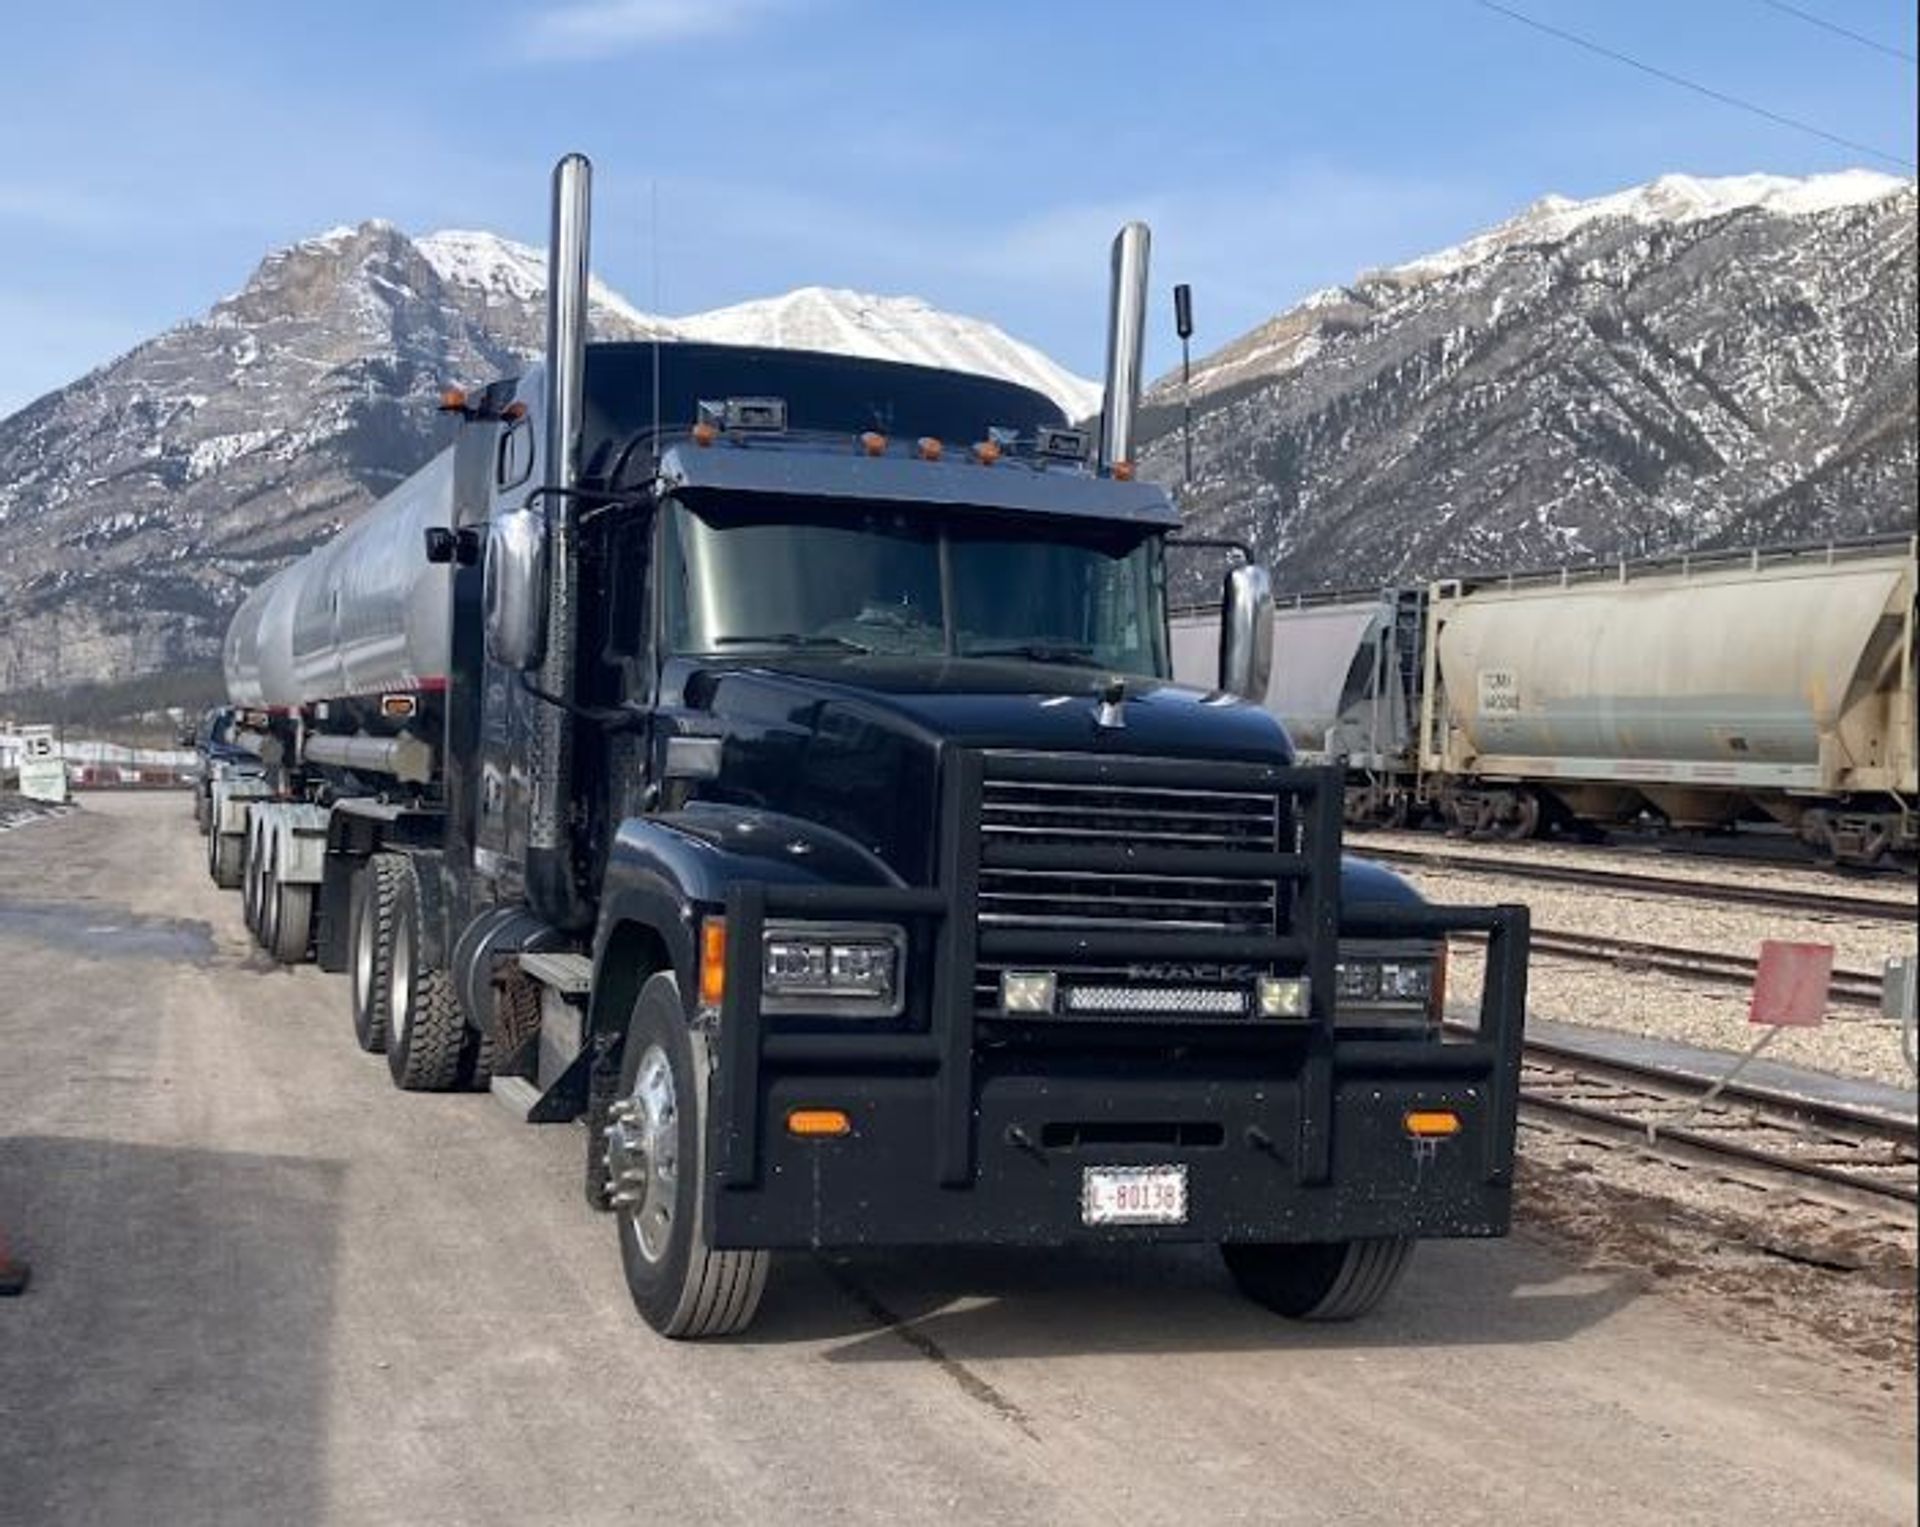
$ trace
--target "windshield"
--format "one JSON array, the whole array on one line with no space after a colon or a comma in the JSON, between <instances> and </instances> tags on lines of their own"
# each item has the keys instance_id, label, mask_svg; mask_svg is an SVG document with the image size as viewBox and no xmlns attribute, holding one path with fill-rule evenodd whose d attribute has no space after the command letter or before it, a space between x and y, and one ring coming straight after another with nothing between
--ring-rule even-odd
<instances>
[{"instance_id":1,"label":"windshield","mask_svg":"<svg viewBox=\"0 0 1920 1527\"><path fill-rule=\"evenodd\" d=\"M1158 537L1147 528L1066 520L952 519L918 508L785 500L739 507L674 505L666 527L665 620L668 646L681 653L734 656L769 650L1008 658L1156 677L1167 676L1162 573Z\"/></svg>"}]
</instances>

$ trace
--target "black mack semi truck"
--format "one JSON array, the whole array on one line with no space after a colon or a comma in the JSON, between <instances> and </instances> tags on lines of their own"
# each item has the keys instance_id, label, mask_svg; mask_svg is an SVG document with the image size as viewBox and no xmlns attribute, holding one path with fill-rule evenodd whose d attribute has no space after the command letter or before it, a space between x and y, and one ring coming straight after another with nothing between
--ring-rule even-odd
<instances>
[{"instance_id":1,"label":"black mack semi truck","mask_svg":"<svg viewBox=\"0 0 1920 1527\"><path fill-rule=\"evenodd\" d=\"M211 783L209 864L241 863L249 926L281 958L348 972L354 1035L406 1090L487 1086L530 1123L585 1122L584 1189L614 1216L632 1298L655 1330L683 1338L736 1332L753 1317L774 1250L932 1244L1215 1243L1249 1295L1294 1317L1350 1318L1382 1298L1420 1237L1502 1235L1509 1223L1527 935L1523 908L1432 908L1386 871L1342 858L1340 773L1295 765L1282 727L1245 695L1263 693L1271 604L1261 568L1228 572L1219 683L1211 692L1172 683L1164 565L1180 526L1173 502L1130 470L1146 286L1146 229L1132 224L1115 243L1106 401L1095 442L1038 393L999 380L843 356L706 345L586 344L589 165L571 155L555 168L547 356L524 375L447 397L456 443L339 536L255 591L232 622L225 659L237 736L267 767ZM1446 937L1488 936L1478 1029L1442 1027Z\"/></svg>"}]
</instances>

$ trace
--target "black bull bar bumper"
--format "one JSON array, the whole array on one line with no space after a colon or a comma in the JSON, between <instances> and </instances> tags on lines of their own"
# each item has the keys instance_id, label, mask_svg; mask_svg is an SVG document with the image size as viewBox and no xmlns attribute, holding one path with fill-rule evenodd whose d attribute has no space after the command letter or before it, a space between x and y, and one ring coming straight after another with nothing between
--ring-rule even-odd
<instances>
[{"instance_id":1,"label":"black bull bar bumper","mask_svg":"<svg viewBox=\"0 0 1920 1527\"><path fill-rule=\"evenodd\" d=\"M1527 909L1370 903L1337 907L1339 774L1331 770L1264 770L1300 796L1308 818L1299 868L1308 947L1289 969L1314 971L1317 995L1306 1023L1238 1026L1226 1045L1182 1034L1176 1052L1073 1045L1066 1023L1043 1050L981 1043L993 1022L975 1013L976 926L967 857L949 832L939 889L737 883L729 892L727 973L708 1116L708 1227L717 1248L943 1244L1055 1245L1080 1240L1314 1242L1366 1236L1496 1236L1509 1228L1528 953ZM896 922L909 931L909 1018L884 1030L852 1022L796 1028L761 1013L761 931L768 917ZM1473 932L1488 936L1478 1032L1471 1039L1342 1037L1332 1022L1333 937L1312 935L1313 924L1344 939L1436 939ZM1081 1209L1087 1167L1184 1166L1187 1214L1178 1224L1088 1226ZM843 1109L853 1128L842 1138L796 1138L785 1125L794 1109ZM1451 1138L1415 1137L1408 1114L1451 1110L1461 1125Z\"/></svg>"}]
</instances>

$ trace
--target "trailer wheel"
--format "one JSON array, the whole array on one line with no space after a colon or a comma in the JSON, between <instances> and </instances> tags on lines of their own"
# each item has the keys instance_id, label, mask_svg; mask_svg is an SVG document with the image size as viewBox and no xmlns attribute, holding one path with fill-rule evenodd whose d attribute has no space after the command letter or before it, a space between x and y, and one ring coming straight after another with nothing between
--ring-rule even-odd
<instances>
[{"instance_id":1,"label":"trailer wheel","mask_svg":"<svg viewBox=\"0 0 1920 1527\"><path fill-rule=\"evenodd\" d=\"M376 860L394 856L401 862L393 908L386 1056L394 1085L408 1091L449 1091L458 1083L467 1031L450 973L424 965L420 921L420 898L414 865L405 855L377 855Z\"/></svg>"},{"instance_id":2,"label":"trailer wheel","mask_svg":"<svg viewBox=\"0 0 1920 1527\"><path fill-rule=\"evenodd\" d=\"M393 972L393 932L400 881L408 869L403 856L381 853L370 857L354 878L351 901L349 967L352 1016L356 1042L363 1051L377 1054L386 1051Z\"/></svg>"},{"instance_id":3,"label":"trailer wheel","mask_svg":"<svg viewBox=\"0 0 1920 1527\"><path fill-rule=\"evenodd\" d=\"M1408 1264L1414 1244L1411 1238L1383 1237L1327 1243L1299 1244L1224 1244L1221 1248L1222 1257L1241 1292L1253 1301L1290 1318L1326 1322L1351 1320L1371 1312L1395 1287Z\"/></svg>"},{"instance_id":4,"label":"trailer wheel","mask_svg":"<svg viewBox=\"0 0 1920 1527\"><path fill-rule=\"evenodd\" d=\"M266 869L265 856L261 850L259 822L250 815L248 828L242 839L242 887L243 921L257 942L262 942L263 896L262 891Z\"/></svg>"},{"instance_id":5,"label":"trailer wheel","mask_svg":"<svg viewBox=\"0 0 1920 1527\"><path fill-rule=\"evenodd\" d=\"M278 962L291 965L305 962L311 941L314 893L315 886L304 883L297 884L280 881L276 875L269 888L274 902L268 917L272 932L266 946Z\"/></svg>"},{"instance_id":6,"label":"trailer wheel","mask_svg":"<svg viewBox=\"0 0 1920 1527\"><path fill-rule=\"evenodd\" d=\"M196 826L200 834L205 835L209 832L210 822L210 804L207 791L197 783L194 789L194 811Z\"/></svg>"},{"instance_id":7,"label":"trailer wheel","mask_svg":"<svg viewBox=\"0 0 1920 1527\"><path fill-rule=\"evenodd\" d=\"M269 840L263 842L261 834L256 833L246 876L246 893L253 902L253 925L256 942L265 950L272 951L278 939L277 910L277 893L278 879Z\"/></svg>"},{"instance_id":8,"label":"trailer wheel","mask_svg":"<svg viewBox=\"0 0 1920 1527\"><path fill-rule=\"evenodd\" d=\"M209 833L209 873L216 886L222 889L233 889L242 885L244 838L241 834L221 832L216 830Z\"/></svg>"},{"instance_id":9,"label":"trailer wheel","mask_svg":"<svg viewBox=\"0 0 1920 1527\"><path fill-rule=\"evenodd\" d=\"M735 1334L749 1325L764 1291L769 1255L766 1251L717 1251L709 1246L704 1219L706 1068L703 1039L689 1031L675 976L661 971L647 980L635 1003L624 1048L619 1096L611 1107L605 1140L622 1260L630 1295L645 1322L663 1337L687 1339Z\"/></svg>"}]
</instances>

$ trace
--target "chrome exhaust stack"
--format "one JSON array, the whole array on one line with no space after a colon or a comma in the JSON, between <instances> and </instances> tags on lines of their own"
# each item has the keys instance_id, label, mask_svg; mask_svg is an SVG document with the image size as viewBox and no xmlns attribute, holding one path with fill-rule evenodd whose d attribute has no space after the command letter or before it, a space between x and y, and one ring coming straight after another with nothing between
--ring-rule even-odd
<instances>
[{"instance_id":1,"label":"chrome exhaust stack","mask_svg":"<svg viewBox=\"0 0 1920 1527\"><path fill-rule=\"evenodd\" d=\"M1118 463L1132 464L1140 399L1151 233L1146 224L1134 221L1121 228L1112 245L1110 303L1105 383L1100 432L1099 469L1110 473Z\"/></svg>"},{"instance_id":2,"label":"chrome exhaust stack","mask_svg":"<svg viewBox=\"0 0 1920 1527\"><path fill-rule=\"evenodd\" d=\"M571 718L565 709L574 699L578 608L574 491L578 483L582 442L589 290L591 163L575 152L560 159L553 170L547 301L544 494L548 593L540 687L549 701L534 706L535 750L528 830L527 893L535 913L559 927L576 926L585 915L585 904L574 881L566 804L571 786Z\"/></svg>"}]
</instances>

